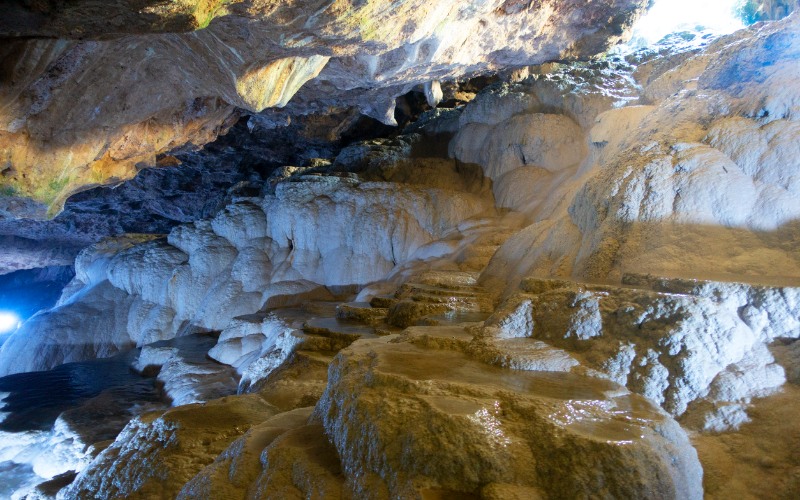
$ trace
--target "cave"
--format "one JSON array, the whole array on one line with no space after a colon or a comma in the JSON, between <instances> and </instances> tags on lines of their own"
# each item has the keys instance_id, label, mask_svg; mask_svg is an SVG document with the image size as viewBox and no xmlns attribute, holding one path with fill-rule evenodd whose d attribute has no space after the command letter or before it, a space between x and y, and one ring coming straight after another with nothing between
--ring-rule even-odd
<instances>
[{"instance_id":1,"label":"cave","mask_svg":"<svg viewBox=\"0 0 800 500\"><path fill-rule=\"evenodd\" d=\"M291 0L279 3L249 0L14 0L4 3L0 33L0 499L355 499L800 498L800 110L800 14L797 0L440 0Z\"/></svg>"}]
</instances>

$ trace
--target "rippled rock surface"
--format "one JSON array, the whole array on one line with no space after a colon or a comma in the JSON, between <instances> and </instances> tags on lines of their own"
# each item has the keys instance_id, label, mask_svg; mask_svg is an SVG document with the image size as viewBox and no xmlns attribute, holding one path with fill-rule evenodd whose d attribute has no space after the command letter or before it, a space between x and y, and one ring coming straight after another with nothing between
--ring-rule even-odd
<instances>
[{"instance_id":1,"label":"rippled rock surface","mask_svg":"<svg viewBox=\"0 0 800 500\"><path fill-rule=\"evenodd\" d=\"M459 86L464 107L426 111L400 135L358 142L300 165L280 165L262 184L234 192L218 214L173 228L167 236L130 234L101 241L78 255L75 277L55 308L33 317L0 349L0 371L23 371L142 347L131 367L157 374L176 407L136 417L106 449L82 467L61 495L205 498L216 494L248 498L325 497L410 498L448 496L495 498L626 497L706 498L797 496L798 396L800 317L796 184L798 15L697 44L671 39L653 49L586 62L548 64L521 70L471 96ZM251 122L253 130L285 130L276 111ZM297 93L296 110L310 103Z\"/></svg>"},{"instance_id":2,"label":"rippled rock surface","mask_svg":"<svg viewBox=\"0 0 800 500\"><path fill-rule=\"evenodd\" d=\"M508 495L552 498L604 494L612 497L645 496L701 498L701 469L686 436L678 424L645 401L611 384L576 375L505 370L484 365L459 351L469 350L471 338L457 328L414 328L407 340L394 338L360 342L342 353L331 366L329 386L316 409L342 458L343 467L357 496L386 497L413 497L428 494L454 495L472 493L501 498Z\"/></svg>"}]
</instances>

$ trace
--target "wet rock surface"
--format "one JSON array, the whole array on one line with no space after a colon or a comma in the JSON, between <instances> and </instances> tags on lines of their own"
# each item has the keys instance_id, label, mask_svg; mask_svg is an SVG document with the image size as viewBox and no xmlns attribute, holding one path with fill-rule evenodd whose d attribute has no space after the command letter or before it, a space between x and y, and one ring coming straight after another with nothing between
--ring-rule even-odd
<instances>
[{"instance_id":1,"label":"wet rock surface","mask_svg":"<svg viewBox=\"0 0 800 500\"><path fill-rule=\"evenodd\" d=\"M701 470L685 435L676 423L642 400L619 391L615 385L572 375L513 371L485 366L458 351L470 342L457 328L419 327L405 339L394 337L360 342L342 352L332 364L328 388L316 408L350 476L356 495L412 497L432 492L451 495L477 493L499 487L521 495L533 490L546 497L574 497L602 491L611 496L646 495L688 498L701 498ZM604 470L604 464L627 463L624 473L615 467Z\"/></svg>"},{"instance_id":2,"label":"wet rock surface","mask_svg":"<svg viewBox=\"0 0 800 500\"><path fill-rule=\"evenodd\" d=\"M651 50L593 61L541 65L477 89L426 86L427 100L470 100L455 110L414 110L409 96L405 115L421 117L401 134L351 143L310 132L302 165L285 162L260 181L230 191L224 207L214 215L172 228L167 236L127 234L101 241L77 256L76 274L56 307L29 320L0 350L0 370L20 372L142 347L129 366L160 379L175 408L138 414L113 442L96 442L91 456L67 450L78 476L60 495L67 497L245 497L419 498L436 497L522 498L625 497L797 497L797 387L800 370L800 298L797 286L795 166L797 44L797 15L713 40L672 39ZM276 112L249 123L254 134L294 134ZM320 118L318 132L333 123ZM278 144L271 155L290 151Z\"/></svg>"},{"instance_id":3,"label":"wet rock surface","mask_svg":"<svg viewBox=\"0 0 800 500\"><path fill-rule=\"evenodd\" d=\"M626 275L622 281L630 287L583 284L559 280L525 279L521 285L524 292L509 299L487 323L488 329L503 338L535 338L566 350L582 361L582 365L602 372L609 378L647 397L677 417L683 415L691 405L696 414L684 420L707 430L735 428L747 420L745 410L752 397L762 397L777 391L786 381L784 370L766 348L779 338L796 339L800 334L797 289L692 280L657 279L651 276Z\"/></svg>"},{"instance_id":4,"label":"wet rock surface","mask_svg":"<svg viewBox=\"0 0 800 500\"><path fill-rule=\"evenodd\" d=\"M367 284L383 277L397 265L443 255L451 247L434 243L459 235L459 224L471 217L494 213L490 194L481 188L475 195L440 180L473 176L452 170L452 165L431 159L431 168L416 175L416 184L362 181L357 174L313 173L313 169L299 169L260 198L240 196L213 218L174 228L166 239L150 235L131 235L105 240L83 251L76 260L77 275L64 294L58 307L34 319L7 342L6 353L17 352L15 345L27 344L26 355L2 363L7 372L55 366L49 364L110 355L122 349L175 337L185 321L213 330L223 330L234 317L258 311L280 297L323 286L336 287ZM94 316L100 300L115 314ZM90 332L103 321L104 340ZM382 239L387 226L393 228L390 240ZM57 323L60 341L50 335Z\"/></svg>"},{"instance_id":5,"label":"wet rock surface","mask_svg":"<svg viewBox=\"0 0 800 500\"><path fill-rule=\"evenodd\" d=\"M181 406L162 413L149 413L135 419L125 428L118 438L95 459L94 464L81 472L63 494L72 498L121 497L137 498L174 497L182 485L209 463L232 442L253 426L277 412L256 395L242 395L219 399L209 403Z\"/></svg>"}]
</instances>

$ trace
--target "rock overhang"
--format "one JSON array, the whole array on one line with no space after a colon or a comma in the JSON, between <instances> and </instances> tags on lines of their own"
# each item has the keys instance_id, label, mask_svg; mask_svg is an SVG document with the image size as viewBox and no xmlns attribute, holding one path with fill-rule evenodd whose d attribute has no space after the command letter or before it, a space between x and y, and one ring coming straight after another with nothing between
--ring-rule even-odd
<instances>
[{"instance_id":1,"label":"rock overhang","mask_svg":"<svg viewBox=\"0 0 800 500\"><path fill-rule=\"evenodd\" d=\"M228 128L235 107L255 113L271 107L283 107L292 100L292 112L302 114L332 106L354 106L367 115L393 125L395 98L422 84L553 60L591 57L626 37L633 22L647 6L645 0L606 0L593 3L548 1L539 3L512 1L430 3L410 0L387 6L382 2L307 1L272 3L245 1L154 2L143 1L114 2L104 8L89 0L69 3L51 2L40 8L15 3L13 12L36 13L36 19L23 22L13 15L0 22L0 33L11 36L1 55L10 77L0 91L0 146L3 175L0 182L7 194L44 203L52 215L58 212L67 196L90 185L132 177L138 165L153 165L155 155L189 143L201 146Z\"/></svg>"}]
</instances>

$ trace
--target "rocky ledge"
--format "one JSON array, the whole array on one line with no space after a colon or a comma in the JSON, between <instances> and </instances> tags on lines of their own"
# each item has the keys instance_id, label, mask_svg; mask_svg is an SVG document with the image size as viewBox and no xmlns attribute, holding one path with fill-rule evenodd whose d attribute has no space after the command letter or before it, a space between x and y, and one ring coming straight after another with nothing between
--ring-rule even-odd
<instances>
[{"instance_id":1,"label":"rocky ledge","mask_svg":"<svg viewBox=\"0 0 800 500\"><path fill-rule=\"evenodd\" d=\"M385 498L478 497L482 498L645 497L672 498L795 497L800 491L797 454L800 435L793 418L800 403L800 263L794 244L798 239L798 101L798 14L689 47L669 40L654 49L590 61L540 65L483 89L464 107L431 110L396 137L355 142L327 158L276 168L256 191L238 192L216 215L173 227L168 234L129 234L106 239L80 252L75 275L55 307L31 318L0 347L0 369L4 374L49 369L67 362L125 354L134 370L156 375L174 408L140 412L113 441L96 442L62 423L62 439L82 453L59 478L62 497L284 498L288 497Z\"/></svg>"},{"instance_id":2,"label":"rocky ledge","mask_svg":"<svg viewBox=\"0 0 800 500\"><path fill-rule=\"evenodd\" d=\"M256 113L268 108L289 106L290 116L326 111L330 107L356 106L363 114L394 124L395 98L414 88L426 88L433 103L441 99L440 81L550 60L594 56L625 36L647 1L631 0L518 2L503 0L467 3L450 0L434 4L417 0L394 2L291 1L277 2L236 1L168 2L118 1L99 7L96 2L14 2L10 14L0 21L0 33L20 35L4 42L0 56L10 77L0 89L0 180L3 194L38 202L43 213L57 214L67 196L85 187L133 177L137 164L154 165L156 155L187 144L204 145L230 126L236 107ZM180 34L198 23L205 29Z\"/></svg>"}]
</instances>

